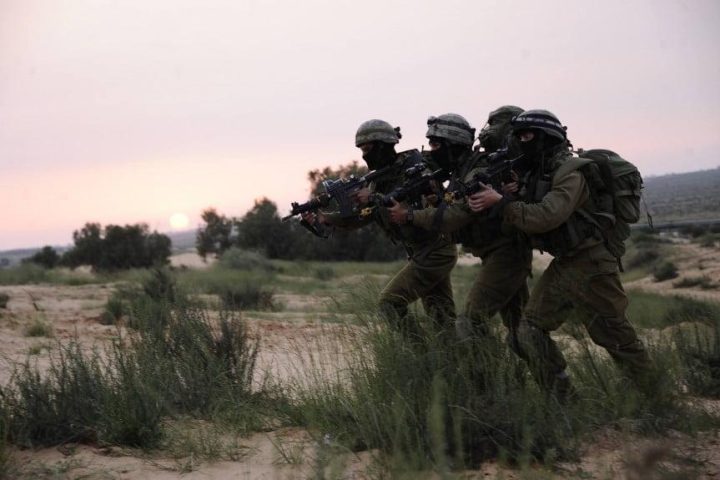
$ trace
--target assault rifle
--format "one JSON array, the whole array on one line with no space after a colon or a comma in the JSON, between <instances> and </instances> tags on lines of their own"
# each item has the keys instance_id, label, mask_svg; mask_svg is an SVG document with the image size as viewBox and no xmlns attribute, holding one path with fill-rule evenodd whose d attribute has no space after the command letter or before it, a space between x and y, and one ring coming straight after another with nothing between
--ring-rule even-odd
<instances>
[{"instance_id":1,"label":"assault rifle","mask_svg":"<svg viewBox=\"0 0 720 480\"><path fill-rule=\"evenodd\" d=\"M445 201L448 203L470 196L480 191L484 188L481 184L489 186L502 194L502 185L513 182L512 171L522 158L522 155L512 159L508 159L508 150L505 148L492 153L488 158L488 167L482 171L475 174L469 182L461 183L454 189L445 193Z\"/></svg>"},{"instance_id":2,"label":"assault rifle","mask_svg":"<svg viewBox=\"0 0 720 480\"><path fill-rule=\"evenodd\" d=\"M407 200L411 203L418 202L422 195L427 195L434 194L433 185L433 181L441 183L448 178L445 170L440 169L427 173L425 164L416 164L406 169L404 175L406 179L404 183L400 185L387 194L374 206L368 207L362 210L361 215L366 216L372 212L373 208L379 205L389 207L393 205L393 201L401 202Z\"/></svg>"},{"instance_id":3,"label":"assault rifle","mask_svg":"<svg viewBox=\"0 0 720 480\"><path fill-rule=\"evenodd\" d=\"M389 165L384 168L372 171L363 176L358 178L353 175L347 178L343 178L335 180L325 180L320 184L325 192L317 196L304 203L292 202L290 214L282 218L282 221L286 221L295 216L309 212L314 212L321 208L328 207L333 199L338 205L340 216L342 218L349 218L357 214L351 194L372 182L390 173L395 166ZM317 236L326 237L327 235L322 234L318 225L311 225L301 220L301 224Z\"/></svg>"}]
</instances>

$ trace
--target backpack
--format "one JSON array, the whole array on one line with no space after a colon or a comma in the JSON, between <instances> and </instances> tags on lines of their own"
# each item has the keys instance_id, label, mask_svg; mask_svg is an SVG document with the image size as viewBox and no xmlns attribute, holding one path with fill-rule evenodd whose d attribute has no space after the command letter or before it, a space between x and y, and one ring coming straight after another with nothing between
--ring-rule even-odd
<instances>
[{"instance_id":1,"label":"backpack","mask_svg":"<svg viewBox=\"0 0 720 480\"><path fill-rule=\"evenodd\" d=\"M588 183L591 198L594 205L593 211L583 213L598 226L603 235L608 250L620 261L626 250L624 242L630 235L630 225L638 222L641 215L641 209L640 205L643 182L641 175L637 167L611 150L599 149L586 150L580 149L576 152L581 159L590 160L579 168ZM652 227L651 217L648 212L648 221Z\"/></svg>"}]
</instances>

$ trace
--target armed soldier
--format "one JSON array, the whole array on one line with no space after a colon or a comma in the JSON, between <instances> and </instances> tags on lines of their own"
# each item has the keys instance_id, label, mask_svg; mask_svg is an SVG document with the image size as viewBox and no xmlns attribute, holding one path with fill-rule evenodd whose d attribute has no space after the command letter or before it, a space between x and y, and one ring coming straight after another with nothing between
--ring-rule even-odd
<instances>
[{"instance_id":1,"label":"armed soldier","mask_svg":"<svg viewBox=\"0 0 720 480\"><path fill-rule=\"evenodd\" d=\"M489 188L470 197L470 208L478 212L491 209L502 217L504 226L514 228L528 235L534 247L552 254L554 258L533 289L525 309L518 331L521 354L527 361L535 377L544 388L554 393L561 402L573 393L566 371L566 360L548 333L559 328L572 308L577 309L592 340L604 348L640 387L646 387L651 362L646 350L626 316L628 301L620 281L617 259L608 249L598 224L592 220L599 203L592 198L589 179L579 169L588 162L571 156L565 129L553 113L543 110L529 110L512 120L512 133L530 166L519 202L508 198Z\"/></svg>"},{"instance_id":2,"label":"armed soldier","mask_svg":"<svg viewBox=\"0 0 720 480\"><path fill-rule=\"evenodd\" d=\"M303 214L303 219L312 225L316 222L335 227L349 229L360 228L374 221L395 242L401 242L408 254L408 262L386 286L380 294L379 307L382 315L393 325L407 334L417 335L420 329L415 320L408 315L408 304L420 299L426 311L434 320L437 326L443 328L455 321L455 308L450 279L450 274L457 260L456 248L447 235L408 225L399 226L390 222L386 196L405 183L408 171L423 168L422 157L417 150L396 153L395 146L400 139L399 129L382 120L370 120L360 125L356 133L355 144L362 152L362 156L369 169L376 170L393 165L388 174L355 193L354 198L360 206L365 206L366 215L359 215L349 219L343 219L336 213ZM405 202L418 208L421 198L407 198Z\"/></svg>"},{"instance_id":3,"label":"armed soldier","mask_svg":"<svg viewBox=\"0 0 720 480\"><path fill-rule=\"evenodd\" d=\"M391 210L393 221L402 225L410 217L413 225L422 227L431 231L452 232L459 243L474 255L482 259L482 264L467 296L463 315L457 320L457 328L460 338L466 338L472 333L483 335L488 332L487 319L499 312L508 332L508 340L512 348L516 347L515 335L524 303L528 297L527 278L531 270L531 250L519 235L505 235L501 233L501 219L489 217L486 213L472 213L463 195L451 205L442 204L437 208L429 208L417 211L407 211L399 205ZM503 106L490 113L486 124L479 134L480 145L484 151L472 151L474 131L462 116L454 114L446 114L429 120L426 136L429 140L432 157L445 164L452 174L447 191L453 191L461 185L468 185L476 181L477 174L487 171L489 158L505 146L510 130L510 120L524 110L514 106Z\"/></svg>"}]
</instances>

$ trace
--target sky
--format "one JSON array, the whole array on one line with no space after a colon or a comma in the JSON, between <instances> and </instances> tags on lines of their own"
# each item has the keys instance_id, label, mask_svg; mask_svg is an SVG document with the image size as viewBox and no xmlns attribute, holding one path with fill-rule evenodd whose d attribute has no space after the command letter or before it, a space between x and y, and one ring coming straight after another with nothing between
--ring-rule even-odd
<instances>
[{"instance_id":1,"label":"sky","mask_svg":"<svg viewBox=\"0 0 720 480\"><path fill-rule=\"evenodd\" d=\"M0 0L0 249L70 244L72 232L91 220L105 225L143 222L160 231L199 226L201 211L211 206L230 216L242 216L258 198L269 197L284 214L292 201L308 198L308 170L344 164L362 157L354 145L354 133L361 122L376 117L402 127L400 150L423 146L427 116L451 112L461 114L479 131L491 110L505 104L552 110L568 128L568 136L576 147L613 149L637 165L645 176L713 168L720 166L720 3L716 0L504 0L351 0L122 0Z\"/></svg>"}]
</instances>

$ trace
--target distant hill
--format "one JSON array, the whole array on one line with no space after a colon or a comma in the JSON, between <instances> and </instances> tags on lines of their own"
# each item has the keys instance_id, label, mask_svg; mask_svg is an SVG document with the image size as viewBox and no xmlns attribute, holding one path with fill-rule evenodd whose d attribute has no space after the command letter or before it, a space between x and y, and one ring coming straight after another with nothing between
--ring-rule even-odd
<instances>
[{"instance_id":1,"label":"distant hill","mask_svg":"<svg viewBox=\"0 0 720 480\"><path fill-rule=\"evenodd\" d=\"M679 220L689 221L694 220L720 219L720 167L714 169L685 173L665 175L645 178L644 198L655 222L663 222Z\"/></svg>"},{"instance_id":2,"label":"distant hill","mask_svg":"<svg viewBox=\"0 0 720 480\"><path fill-rule=\"evenodd\" d=\"M189 230L173 232L163 232L171 239L172 243L172 248L174 252L184 251L189 250L195 250L195 243L196 231L194 228L193 230Z\"/></svg>"}]
</instances>

